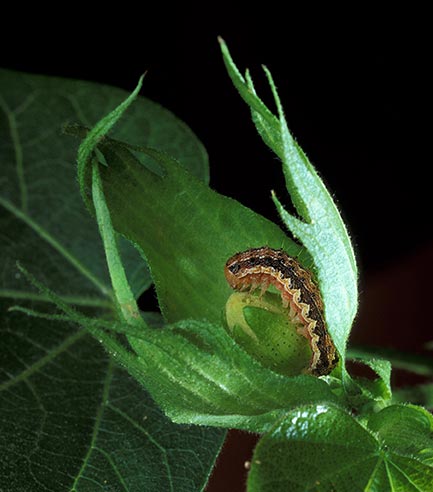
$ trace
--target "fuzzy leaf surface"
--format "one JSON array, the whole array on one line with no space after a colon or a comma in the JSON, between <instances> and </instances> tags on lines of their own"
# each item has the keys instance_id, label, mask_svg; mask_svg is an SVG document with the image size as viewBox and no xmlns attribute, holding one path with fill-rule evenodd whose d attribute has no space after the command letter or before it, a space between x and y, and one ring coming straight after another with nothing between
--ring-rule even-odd
<instances>
[{"instance_id":1,"label":"fuzzy leaf surface","mask_svg":"<svg viewBox=\"0 0 433 492\"><path fill-rule=\"evenodd\" d=\"M78 331L68 324L31 318L21 313L11 313L3 317L0 333L0 490L14 491L87 492L98 490L129 491L202 491L224 436L220 430L201 427L185 427L174 424L165 417L142 387L112 361L93 338L86 334L84 330ZM7 306L3 300L0 304L3 313Z\"/></svg>"},{"instance_id":2,"label":"fuzzy leaf surface","mask_svg":"<svg viewBox=\"0 0 433 492\"><path fill-rule=\"evenodd\" d=\"M277 197L273 196L274 201L281 218L294 237L298 239L311 254L324 303L326 320L330 334L340 354L344 360L347 341L356 312L358 303L357 282L357 268L354 253L347 230L331 195L318 174L299 145L289 131L279 96L270 72L264 67L265 72L275 99L278 112L276 117L256 94L252 80L248 72L244 78L233 61L225 43L221 39L221 46L224 60L228 73L241 96L251 109L252 117L258 132L265 142L281 160L287 189L298 216L289 213Z\"/></svg>"},{"instance_id":3,"label":"fuzzy leaf surface","mask_svg":"<svg viewBox=\"0 0 433 492\"><path fill-rule=\"evenodd\" d=\"M290 412L267 434L260 440L253 457L251 470L248 480L248 492L281 492L285 491L298 492L312 491L319 492L429 492L433 486L433 466L431 462L431 447L425 452L425 440L428 435L430 447L432 438L431 424L425 421L407 427L404 422L399 424L393 410L387 416L382 411L372 425L375 433L359 424L352 416L340 409L325 405L301 406ZM406 446L408 430L413 433L414 441L412 447ZM390 427L398 431L399 438L405 436L404 444L399 444ZM426 454L421 459L422 451Z\"/></svg>"},{"instance_id":4,"label":"fuzzy leaf surface","mask_svg":"<svg viewBox=\"0 0 433 492\"><path fill-rule=\"evenodd\" d=\"M238 251L265 245L275 248L282 248L294 256L300 255L301 248L288 238L278 226L232 199L219 194L197 179L181 164L165 154L151 149L143 149L144 153L153 159L163 170L163 176L157 174L139 162L133 153L124 146L115 142L108 142L100 147L109 166L100 166L104 192L114 228L134 243L142 251L150 266L162 312L168 323L188 318L204 319L221 325L225 303L232 291L224 278L224 265L228 258ZM311 259L304 252L298 257L304 264L311 265Z\"/></svg>"}]
</instances>

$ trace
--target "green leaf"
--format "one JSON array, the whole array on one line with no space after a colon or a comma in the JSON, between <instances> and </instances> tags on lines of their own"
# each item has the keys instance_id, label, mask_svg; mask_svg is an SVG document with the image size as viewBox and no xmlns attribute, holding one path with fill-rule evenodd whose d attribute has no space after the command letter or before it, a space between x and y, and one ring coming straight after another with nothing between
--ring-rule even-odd
<instances>
[{"instance_id":1,"label":"green leaf","mask_svg":"<svg viewBox=\"0 0 433 492\"><path fill-rule=\"evenodd\" d=\"M253 456L251 470L248 479L248 492L277 492L281 491L302 492L309 490L320 492L430 492L433 486L433 466L426 460L421 460L418 455L412 455L413 449L405 449L401 446L395 446L395 439L386 432L386 426L375 425L376 435L359 424L351 415L340 409L325 405L312 405L300 407L289 412L259 442ZM421 423L412 427L412 432L422 435L428 430L428 435L431 440L431 428ZM420 453L420 443L417 439L415 447ZM385 421L389 418L382 416Z\"/></svg>"},{"instance_id":2,"label":"green leaf","mask_svg":"<svg viewBox=\"0 0 433 492\"><path fill-rule=\"evenodd\" d=\"M317 377L304 375L288 378L278 374L262 366L241 349L222 327L201 321L186 320L159 330L148 331L141 339L131 336L129 340L138 356L138 363L132 367L132 373L144 385L170 418L176 422L229 427L234 427L255 432L264 432L290 407L307 402L336 402L337 399L326 383Z\"/></svg>"},{"instance_id":3,"label":"green leaf","mask_svg":"<svg viewBox=\"0 0 433 492\"><path fill-rule=\"evenodd\" d=\"M95 149L98 142L105 137L136 98L142 86L143 76L142 76L139 81L137 86L131 94L106 116L97 122L97 123L89 132L86 138L79 147L77 160L78 164L78 179L80 187L80 191L83 199L90 210L92 209L91 202L87 200L86 185L86 172L91 170L88 165L92 154Z\"/></svg>"},{"instance_id":4,"label":"green leaf","mask_svg":"<svg viewBox=\"0 0 433 492\"><path fill-rule=\"evenodd\" d=\"M371 416L368 422L369 428L377 433L383 441L395 451L403 455L409 455L423 461L428 462L433 468L433 416L423 408L412 405L392 405Z\"/></svg>"},{"instance_id":5,"label":"green leaf","mask_svg":"<svg viewBox=\"0 0 433 492\"><path fill-rule=\"evenodd\" d=\"M384 359L372 358L363 354L358 354L358 356L352 356L348 358L355 362L360 362L370 367L379 377L379 378L373 381L369 379L361 378L357 378L353 380L358 386L367 400L382 400L387 401L392 397L391 380L391 363Z\"/></svg>"},{"instance_id":6,"label":"green leaf","mask_svg":"<svg viewBox=\"0 0 433 492\"><path fill-rule=\"evenodd\" d=\"M100 166L104 192L114 228L139 247L150 265L162 313L167 321L172 322L187 318L202 319L221 324L225 304L232 291L224 278L224 265L228 258L238 251L267 244L271 247L284 249L296 257L300 252L300 248L284 234L278 226L251 211L234 200L220 195L195 178L179 163L165 154L151 149L141 149L163 169L165 175L159 176L140 163L127 147L108 140L99 146L109 166ZM299 260L310 265L308 256L302 253Z\"/></svg>"},{"instance_id":7,"label":"green leaf","mask_svg":"<svg viewBox=\"0 0 433 492\"><path fill-rule=\"evenodd\" d=\"M278 118L266 107L256 94L249 73L245 80L234 63L224 42L220 39L224 61L229 74L235 86L252 111L252 118L265 143L281 158L287 188L300 219L288 213L274 194L273 199L283 221L294 236L300 240L312 256L325 307L325 315L331 336L340 354L344 360L347 339L357 310L357 268L354 254L348 233L333 199L315 170L302 150L289 132L279 97L270 72L264 68L276 102L278 111Z\"/></svg>"},{"instance_id":8,"label":"green leaf","mask_svg":"<svg viewBox=\"0 0 433 492\"><path fill-rule=\"evenodd\" d=\"M391 364L389 361L382 359L364 359L363 362L367 365L378 375L384 386L386 390L387 398L390 398L392 394L391 385Z\"/></svg>"},{"instance_id":9,"label":"green leaf","mask_svg":"<svg viewBox=\"0 0 433 492\"><path fill-rule=\"evenodd\" d=\"M16 303L53 315L48 296L40 293L30 285L16 266L17 259L60 295L67 304L79 306L94 315L112 316L113 304L110 281L97 225L85 209L79 194L75 164L78 140L61 134L61 127L69 121L90 127L127 96L122 90L91 83L0 71L0 200L1 256L0 307L0 490L71 490L75 479L77 492L109 487L113 490L203 490L224 435L218 430L173 425L164 417L147 394L124 371L117 368L99 345L82 331L75 331L65 322L33 319L18 313L7 314L7 308ZM151 143L176 155L201 179L208 179L207 156L201 144L187 127L170 113L153 102L139 98L114 134L134 144ZM122 260L135 297L150 285L150 276L142 258L126 240L119 238ZM144 318L152 325L161 323L157 315L146 314Z\"/></svg>"},{"instance_id":10,"label":"green leaf","mask_svg":"<svg viewBox=\"0 0 433 492\"><path fill-rule=\"evenodd\" d=\"M39 296L17 275L15 262L18 258L25 264L32 264L33 273L72 303L85 304L107 304L110 293L110 285L101 242L96 225L85 209L79 198L75 165L78 142L73 137L61 135L61 128L67 122L76 122L91 127L110 108L116 107L127 95L122 90L93 83L24 74L0 70L0 159L2 170L0 181L0 226L2 233L0 256L3 260L0 296L5 297L33 299ZM177 156L197 176L206 181L208 177L208 163L206 153L201 144L187 127L169 112L158 105L143 98L139 98L120 128L114 130L113 134L133 144L147 144L156 146ZM131 245L122 239L120 247L127 274L136 296L150 286L151 279L144 263Z\"/></svg>"},{"instance_id":11,"label":"green leaf","mask_svg":"<svg viewBox=\"0 0 433 492\"><path fill-rule=\"evenodd\" d=\"M184 427L170 423L140 386L124 371L116 367L94 340L83 331L77 331L64 323L29 318L21 313L12 313L4 318L0 330L0 489L9 491L69 490L78 492L100 490L156 491L167 490L188 492L202 490L223 439L223 432L198 427ZM4 300L0 305L3 313L6 306Z\"/></svg>"}]
</instances>

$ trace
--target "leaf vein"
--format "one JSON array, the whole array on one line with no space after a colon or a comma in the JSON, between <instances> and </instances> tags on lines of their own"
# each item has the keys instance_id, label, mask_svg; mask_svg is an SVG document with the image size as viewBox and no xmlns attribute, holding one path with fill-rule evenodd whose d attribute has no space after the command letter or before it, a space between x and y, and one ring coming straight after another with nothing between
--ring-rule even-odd
<instances>
[{"instance_id":1,"label":"leaf vein","mask_svg":"<svg viewBox=\"0 0 433 492\"><path fill-rule=\"evenodd\" d=\"M107 296L109 295L109 291L105 285L96 277L75 257L47 231L39 224L24 212L16 207L12 203L5 199L0 197L0 205L2 206L17 218L22 221L28 226L59 253L85 277L93 283L103 294Z\"/></svg>"},{"instance_id":2,"label":"leaf vein","mask_svg":"<svg viewBox=\"0 0 433 492\"><path fill-rule=\"evenodd\" d=\"M8 121L9 129L15 155L15 159L16 171L20 193L21 203L21 207L24 212L26 212L28 208L28 195L24 172L23 153L18 131L16 119L14 113L9 108L4 99L0 95L0 107L3 111Z\"/></svg>"},{"instance_id":3,"label":"leaf vein","mask_svg":"<svg viewBox=\"0 0 433 492\"><path fill-rule=\"evenodd\" d=\"M108 403L108 407L116 413L122 417L129 423L142 433L148 438L150 442L156 446L161 453L163 460L165 466L167 471L167 477L169 482L170 492L174 492L173 482L172 477L170 465L168 461L166 449L147 431L130 417L121 410L110 403Z\"/></svg>"},{"instance_id":4,"label":"leaf vein","mask_svg":"<svg viewBox=\"0 0 433 492\"><path fill-rule=\"evenodd\" d=\"M60 354L68 349L72 345L75 343L87 333L83 329L82 331L78 331L66 339L59 345L53 349L47 354L39 359L16 376L1 384L0 385L0 392L8 389L19 382L24 381L37 371L41 369L47 364L52 361Z\"/></svg>"},{"instance_id":5,"label":"leaf vein","mask_svg":"<svg viewBox=\"0 0 433 492\"><path fill-rule=\"evenodd\" d=\"M403 470L397 465L392 461L390 461L389 464L391 465L399 471L414 488L420 492L423 492L423 490L418 487Z\"/></svg>"},{"instance_id":6,"label":"leaf vein","mask_svg":"<svg viewBox=\"0 0 433 492\"><path fill-rule=\"evenodd\" d=\"M391 487L391 492L395 492L394 481L393 481L391 473L389 469L389 464L386 460L385 463L385 468L386 472L390 487Z\"/></svg>"},{"instance_id":7,"label":"leaf vein","mask_svg":"<svg viewBox=\"0 0 433 492\"><path fill-rule=\"evenodd\" d=\"M126 483L116 465L111 457L109 453L98 447L93 448L98 451L102 454L109 464L113 470L120 482L126 492L129 492L129 489Z\"/></svg>"},{"instance_id":8,"label":"leaf vein","mask_svg":"<svg viewBox=\"0 0 433 492\"><path fill-rule=\"evenodd\" d=\"M96 447L95 445L98 435L105 406L106 408L111 383L113 375L113 369L114 363L111 358L110 360L104 382L101 405L100 406L97 413L91 439L88 450L84 459L82 465L79 470L72 486L71 491L77 491L77 485L80 479L84 477L83 473L85 469L88 464L90 457L93 451Z\"/></svg>"},{"instance_id":9,"label":"leaf vein","mask_svg":"<svg viewBox=\"0 0 433 492\"><path fill-rule=\"evenodd\" d=\"M101 298L95 297L67 296L60 296L62 300L68 304L75 305L95 307L100 307L111 308L112 304L111 302ZM0 289L0 298L5 298L20 299L41 302L53 302L46 295L29 292L10 289Z\"/></svg>"}]
</instances>

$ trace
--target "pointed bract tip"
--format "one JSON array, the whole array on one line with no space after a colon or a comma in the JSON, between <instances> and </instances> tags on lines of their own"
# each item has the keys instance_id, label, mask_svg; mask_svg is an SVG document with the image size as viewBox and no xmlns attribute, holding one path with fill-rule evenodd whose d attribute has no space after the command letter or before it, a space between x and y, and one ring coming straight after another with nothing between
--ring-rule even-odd
<instances>
[{"instance_id":1,"label":"pointed bract tip","mask_svg":"<svg viewBox=\"0 0 433 492\"><path fill-rule=\"evenodd\" d=\"M263 70L269 79L269 77L272 77L271 73L268 67L266 66L268 65L262 64L261 66Z\"/></svg>"}]
</instances>

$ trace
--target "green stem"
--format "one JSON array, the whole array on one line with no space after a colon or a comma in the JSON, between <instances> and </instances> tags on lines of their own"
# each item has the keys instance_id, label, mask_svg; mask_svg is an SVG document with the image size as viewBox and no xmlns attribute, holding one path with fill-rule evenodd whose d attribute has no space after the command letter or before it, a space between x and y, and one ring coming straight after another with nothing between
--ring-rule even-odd
<instances>
[{"instance_id":1,"label":"green stem","mask_svg":"<svg viewBox=\"0 0 433 492\"><path fill-rule=\"evenodd\" d=\"M114 292L120 311L121 318L125 320L128 324L138 327L147 327L141 316L133 294L129 285L117 245L117 241L116 234L113 228L111 220L110 213L106 204L97 162L94 159L92 169L92 193L96 216L106 256L110 276Z\"/></svg>"}]
</instances>

